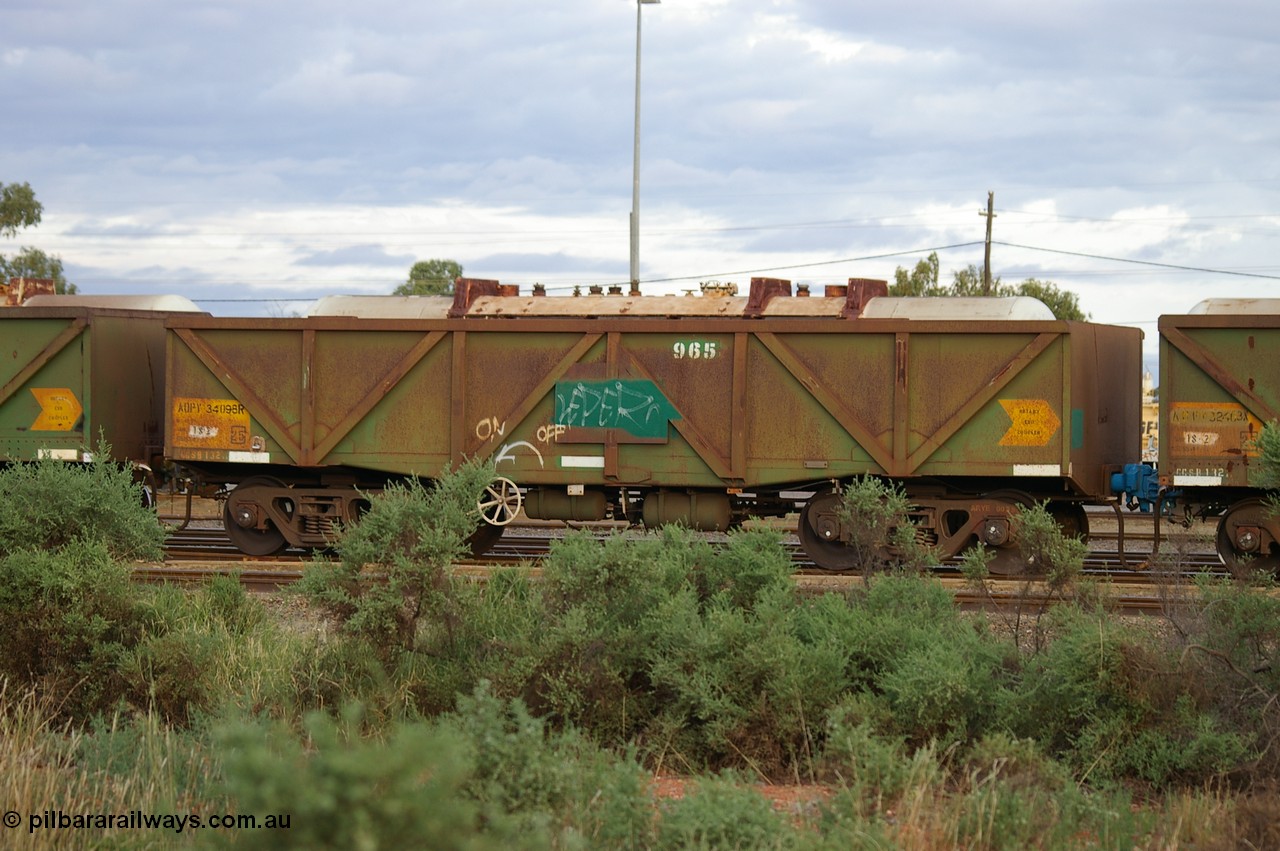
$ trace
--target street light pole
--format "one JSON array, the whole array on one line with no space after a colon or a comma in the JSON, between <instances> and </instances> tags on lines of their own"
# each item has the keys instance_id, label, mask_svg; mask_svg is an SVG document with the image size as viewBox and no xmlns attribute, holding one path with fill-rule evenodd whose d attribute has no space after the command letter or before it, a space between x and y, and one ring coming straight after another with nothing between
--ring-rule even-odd
<instances>
[{"instance_id":1,"label":"street light pole","mask_svg":"<svg viewBox=\"0 0 1280 851\"><path fill-rule=\"evenodd\" d=\"M632 294L639 294L639 196L640 174L640 115L641 93L641 14L642 6L648 4L658 4L662 0L637 0L636 57L634 142L633 163L633 189L632 208L630 218L630 290Z\"/></svg>"}]
</instances>

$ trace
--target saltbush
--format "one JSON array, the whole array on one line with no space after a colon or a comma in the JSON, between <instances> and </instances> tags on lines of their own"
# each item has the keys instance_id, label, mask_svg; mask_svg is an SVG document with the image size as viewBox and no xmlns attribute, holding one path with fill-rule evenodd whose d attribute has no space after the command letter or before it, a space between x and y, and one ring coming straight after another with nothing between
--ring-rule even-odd
<instances>
[{"instance_id":1,"label":"saltbush","mask_svg":"<svg viewBox=\"0 0 1280 851\"><path fill-rule=\"evenodd\" d=\"M308 569L298 589L339 618L344 631L368 643L391 668L402 654L415 651L423 622L434 621L450 626L460 620L449 593L448 567L467 550L466 542L478 523L477 502L493 478L492 464L469 462L426 486L416 479L390 483L357 523L344 530L337 543L338 563L317 562ZM366 567L373 566L379 575L371 582Z\"/></svg>"},{"instance_id":2,"label":"saltbush","mask_svg":"<svg viewBox=\"0 0 1280 851\"><path fill-rule=\"evenodd\" d=\"M459 699L457 712L444 719L443 728L454 731L465 744L472 770L462 789L465 795L479 804L481 817L487 826L509 836L546 838L555 847L632 848L645 846L652 832L653 810L647 788L649 777L629 754L619 758L603 750L575 730L551 731L543 720L533 717L520 699L505 701L492 694L487 683L481 683L473 694Z\"/></svg>"},{"instance_id":3,"label":"saltbush","mask_svg":"<svg viewBox=\"0 0 1280 851\"><path fill-rule=\"evenodd\" d=\"M684 797L663 802L656 848L663 849L759 849L792 847L795 833L764 797L731 774L701 779Z\"/></svg>"},{"instance_id":4,"label":"saltbush","mask_svg":"<svg viewBox=\"0 0 1280 851\"><path fill-rule=\"evenodd\" d=\"M841 490L837 515L842 527L848 532L848 540L844 542L855 554L856 562L866 573L893 568L918 569L936 562L936 557L930 549L917 540L915 526L910 517L911 503L901 484L871 476L859 476Z\"/></svg>"},{"instance_id":5,"label":"saltbush","mask_svg":"<svg viewBox=\"0 0 1280 851\"><path fill-rule=\"evenodd\" d=\"M380 736L367 736L366 719L355 705L345 708L338 719L317 712L306 719L304 742L282 726L243 721L225 727L216 740L223 755L225 794L237 813L290 816L289 830L240 831L233 841L236 848L625 848L648 847L653 831L653 808L646 790L647 777L633 759L613 757L574 732L552 733L518 701L501 701L484 686L459 702L459 711L434 722L394 723Z\"/></svg>"},{"instance_id":6,"label":"saltbush","mask_svg":"<svg viewBox=\"0 0 1280 851\"><path fill-rule=\"evenodd\" d=\"M104 544L76 540L55 551L20 550L0 559L0 676L17 685L31 687L58 708L62 718L85 721L120 704L157 712L169 723L185 724L239 693L247 676L264 679L259 665L245 665L254 671L225 672L250 635L266 626L259 602L248 599L234 578L220 579L204 590L186 591L172 587L148 588L131 584L130 568L110 557Z\"/></svg>"},{"instance_id":7,"label":"saltbush","mask_svg":"<svg viewBox=\"0 0 1280 851\"><path fill-rule=\"evenodd\" d=\"M65 718L84 718L109 707L123 696L126 686L120 667L144 635L143 613L131 587L128 568L112 560L104 544L73 541L57 551L18 550L0 560L0 675L18 685L39 687L42 695L60 705Z\"/></svg>"},{"instance_id":8,"label":"saltbush","mask_svg":"<svg viewBox=\"0 0 1280 851\"><path fill-rule=\"evenodd\" d=\"M56 549L78 541L99 542L114 558L160 560L165 531L154 512L144 505L141 487L133 481L129 470L109 460L111 447L100 444L91 462L81 464L49 459L23 464L12 464L0 470L0 553Z\"/></svg>"},{"instance_id":9,"label":"saltbush","mask_svg":"<svg viewBox=\"0 0 1280 851\"><path fill-rule=\"evenodd\" d=\"M1024 508L1014 519L1013 526L1019 548L1031 573L1044 576L1051 589L1060 590L1074 582L1081 574L1088 547L1081 538L1064 534L1057 518L1048 510L1046 502Z\"/></svg>"},{"instance_id":10,"label":"saltbush","mask_svg":"<svg viewBox=\"0 0 1280 851\"><path fill-rule=\"evenodd\" d=\"M423 725L397 726L389 732L385 742L361 738L358 712L350 711L340 721L316 712L306 719L306 745L280 726L245 721L225 729L218 739L228 797L235 813L289 820L287 828L244 830L226 839L237 848L290 849L380 849L404 848L477 849L502 847L498 841L480 835L479 806L461 793L471 771L464 744L452 731Z\"/></svg>"},{"instance_id":11,"label":"saltbush","mask_svg":"<svg viewBox=\"0 0 1280 851\"><path fill-rule=\"evenodd\" d=\"M933 740L944 745L967 742L993 726L1008 692L1001 666L1001 655L996 645L960 631L949 641L925 645L905 654L881 679L879 685L891 709L895 729L920 745Z\"/></svg>"},{"instance_id":12,"label":"saltbush","mask_svg":"<svg viewBox=\"0 0 1280 851\"><path fill-rule=\"evenodd\" d=\"M574 723L608 739L625 741L638 732L659 708L646 661L653 640L669 626L675 608L697 608L697 595L689 581L699 561L708 555L711 547L683 530L671 527L635 540L617 536L600 541L586 532L571 534L552 548L543 575L547 622L535 666L526 685L525 697L532 710L563 722Z\"/></svg>"},{"instance_id":13,"label":"saltbush","mask_svg":"<svg viewBox=\"0 0 1280 851\"><path fill-rule=\"evenodd\" d=\"M1158 786L1203 782L1232 770L1250 756L1251 738L1227 729L1213 711L1214 694L1186 663L1188 657L1163 650L1151 637L1101 614L1063 607L1053 613L1052 639L1043 651L1028 660L1024 682L1012 716L1022 733L1041 741L1052 753L1062 755L1087 779L1139 778Z\"/></svg>"},{"instance_id":14,"label":"saltbush","mask_svg":"<svg viewBox=\"0 0 1280 851\"><path fill-rule=\"evenodd\" d=\"M859 811L880 809L898 799L911 786L926 785L936 781L941 773L931 746L921 747L912 753L906 744L905 737L877 733L878 724L866 718L867 703L864 698L845 698L832 709L826 725L826 740L823 757L823 776L833 779L844 788L853 792Z\"/></svg>"}]
</instances>

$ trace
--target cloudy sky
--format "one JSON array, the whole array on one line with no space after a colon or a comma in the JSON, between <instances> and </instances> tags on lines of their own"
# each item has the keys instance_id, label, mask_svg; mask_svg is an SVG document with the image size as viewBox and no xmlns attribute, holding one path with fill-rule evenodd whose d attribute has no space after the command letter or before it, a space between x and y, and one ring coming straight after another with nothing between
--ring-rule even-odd
<instances>
[{"instance_id":1,"label":"cloudy sky","mask_svg":"<svg viewBox=\"0 0 1280 851\"><path fill-rule=\"evenodd\" d=\"M641 277L646 292L674 292L711 279L746 283L753 274L824 284L856 277L887 278L937 248L944 276L981 259L987 191L995 192L993 270L1009 283L1037 276L1076 292L1095 320L1140 325L1153 338L1158 313L1183 311L1208 296L1280 296L1280 18L1264 0L1099 0L854 3L843 0L665 0L643 8ZM271 0L0 0L0 182L30 182L46 209L43 224L0 246L1 253L29 244L62 256L70 279L86 293L180 292L220 314L282 315L325 293L389 293L417 259L454 258L470 276L555 288L627 281L636 34L635 0L434 0L428 3Z\"/></svg>"}]
</instances>

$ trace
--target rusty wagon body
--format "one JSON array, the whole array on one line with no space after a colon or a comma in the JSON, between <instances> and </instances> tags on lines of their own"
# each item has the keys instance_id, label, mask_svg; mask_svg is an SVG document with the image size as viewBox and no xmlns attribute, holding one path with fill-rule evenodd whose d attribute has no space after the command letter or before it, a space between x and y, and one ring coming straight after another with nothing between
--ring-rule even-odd
<instances>
[{"instance_id":1,"label":"rusty wagon body","mask_svg":"<svg viewBox=\"0 0 1280 851\"><path fill-rule=\"evenodd\" d=\"M1210 299L1197 304L1189 314L1160 316L1160 406L1159 482L1169 502L1191 515L1219 518L1216 549L1227 564L1250 562L1274 572L1280 565L1280 518L1266 505L1264 487L1274 487L1278 482L1266 482L1256 442L1263 425L1280 417L1280 299Z\"/></svg>"},{"instance_id":2,"label":"rusty wagon body","mask_svg":"<svg viewBox=\"0 0 1280 851\"><path fill-rule=\"evenodd\" d=\"M265 320L183 316L169 320L166 455L207 480L237 485L227 503L226 520L239 547L265 553L286 545L317 546L361 510L363 495L403 475L432 478L470 458L490 458L508 486L497 493L507 508L490 518L501 524L518 502L531 518L586 520L615 517L720 530L749 515L778 515L801 508L800 538L815 562L836 569L852 567L834 489L857 475L878 475L902 484L913 502L919 535L947 556L978 540L1002 550L1013 545L1008 519L1032 500L1048 500L1065 525L1084 528L1083 504L1108 499L1109 475L1139 452L1141 332L1133 329L1055 320L1041 304L1027 299L887 299L883 282L853 281L820 297L793 296L788 282L756 278L748 297L521 296L496 282L459 279L454 298L328 299L306 318Z\"/></svg>"},{"instance_id":3,"label":"rusty wagon body","mask_svg":"<svg viewBox=\"0 0 1280 851\"><path fill-rule=\"evenodd\" d=\"M104 440L115 459L145 467L161 460L163 447L166 320L178 312L198 311L188 299L174 296L74 296L36 295L20 306L0 308L0 462L26 462L43 457L83 462Z\"/></svg>"}]
</instances>

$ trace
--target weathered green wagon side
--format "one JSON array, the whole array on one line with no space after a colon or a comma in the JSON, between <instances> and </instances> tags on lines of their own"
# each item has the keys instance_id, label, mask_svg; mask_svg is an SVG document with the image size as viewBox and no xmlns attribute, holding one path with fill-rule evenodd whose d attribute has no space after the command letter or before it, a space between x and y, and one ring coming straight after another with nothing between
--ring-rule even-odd
<instances>
[{"instance_id":1,"label":"weathered green wagon side","mask_svg":"<svg viewBox=\"0 0 1280 851\"><path fill-rule=\"evenodd\" d=\"M83 460L105 439L115 458L148 466L161 457L163 445L165 320L177 310L197 310L188 300L176 297L102 296L36 296L22 306L0 309L0 442L0 462L23 462L45 457L73 461Z\"/></svg>"},{"instance_id":2,"label":"weathered green wagon side","mask_svg":"<svg viewBox=\"0 0 1280 851\"><path fill-rule=\"evenodd\" d=\"M285 320L188 319L171 323L169 455L228 481L255 480L232 506L247 533L312 545L360 507L331 484L375 488L392 475L434 476L470 457L492 458L500 475L523 490L530 516L583 520L621 514L652 523L682 522L723 529L744 514L783 514L814 493L801 528L811 554L838 568L845 553L830 494L834 483L868 473L903 481L920 507L921 533L946 550L958 549L980 534L989 515L1000 523L1033 499L1056 499L1077 525L1084 522L1078 506L1106 494L1107 474L1137 454L1140 331L1044 318L907 318L898 300L860 299L857 287L825 299L782 295L778 282L757 282L751 298L610 297L544 298L461 292L459 300L383 300L379 319L364 304L350 313ZM979 305L954 300L944 310L975 312ZM992 544L1006 543L993 528Z\"/></svg>"},{"instance_id":3,"label":"weathered green wagon side","mask_svg":"<svg viewBox=\"0 0 1280 851\"><path fill-rule=\"evenodd\" d=\"M1219 553L1229 565L1250 561L1273 571L1280 567L1280 522L1264 503L1256 438L1263 425L1280 417L1280 299L1215 299L1202 302L1188 314L1160 316L1160 430L1159 463L1160 485L1178 491L1178 501L1193 513L1220 517L1217 540Z\"/></svg>"}]
</instances>

